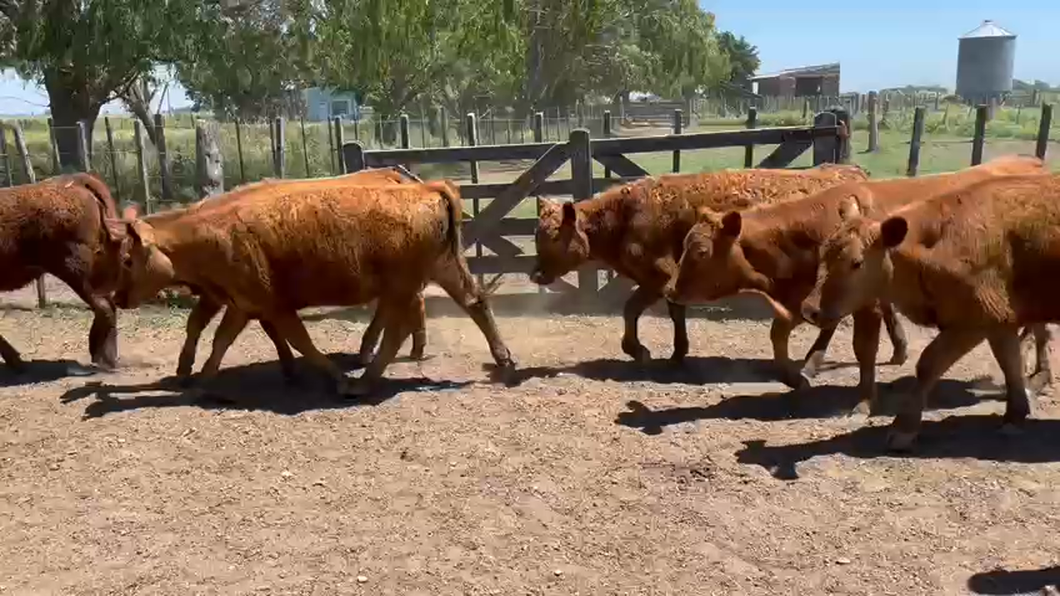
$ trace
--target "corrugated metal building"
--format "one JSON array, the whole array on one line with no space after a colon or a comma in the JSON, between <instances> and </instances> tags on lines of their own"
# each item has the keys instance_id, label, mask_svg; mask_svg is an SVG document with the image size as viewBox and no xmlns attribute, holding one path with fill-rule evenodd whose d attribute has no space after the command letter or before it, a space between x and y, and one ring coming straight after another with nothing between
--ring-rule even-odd
<instances>
[{"instance_id":1,"label":"corrugated metal building","mask_svg":"<svg viewBox=\"0 0 1060 596\"><path fill-rule=\"evenodd\" d=\"M822 95L827 96L838 96L840 92L840 62L820 65L793 68L773 73L757 75L750 79L755 87L755 94L772 97L797 97Z\"/></svg>"}]
</instances>

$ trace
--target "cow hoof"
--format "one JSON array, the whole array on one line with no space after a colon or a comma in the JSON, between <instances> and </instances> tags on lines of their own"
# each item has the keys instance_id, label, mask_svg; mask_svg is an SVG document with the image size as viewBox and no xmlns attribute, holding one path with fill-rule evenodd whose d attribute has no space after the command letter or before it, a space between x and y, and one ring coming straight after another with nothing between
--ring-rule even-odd
<instances>
[{"instance_id":1,"label":"cow hoof","mask_svg":"<svg viewBox=\"0 0 1060 596\"><path fill-rule=\"evenodd\" d=\"M1037 393L1044 391L1052 382L1052 377L1050 372L1044 371L1038 371L1029 376L1027 382L1027 390Z\"/></svg>"},{"instance_id":2,"label":"cow hoof","mask_svg":"<svg viewBox=\"0 0 1060 596\"><path fill-rule=\"evenodd\" d=\"M493 380L501 383L507 386L513 386L519 383L516 364L513 360L509 360L498 365L491 376Z\"/></svg>"},{"instance_id":3,"label":"cow hoof","mask_svg":"<svg viewBox=\"0 0 1060 596\"><path fill-rule=\"evenodd\" d=\"M888 431L886 442L887 450L895 452L908 452L912 450L916 442L918 433L907 431L901 431L892 429Z\"/></svg>"},{"instance_id":4,"label":"cow hoof","mask_svg":"<svg viewBox=\"0 0 1060 596\"><path fill-rule=\"evenodd\" d=\"M797 373L786 375L786 378L782 379L782 382L796 392L808 390L812 387L811 379L802 371L797 372Z\"/></svg>"},{"instance_id":5,"label":"cow hoof","mask_svg":"<svg viewBox=\"0 0 1060 596\"><path fill-rule=\"evenodd\" d=\"M338 392L341 397L345 399L359 399L368 396L371 392L372 387L370 382L360 378L352 379L347 378L338 383Z\"/></svg>"},{"instance_id":6,"label":"cow hoof","mask_svg":"<svg viewBox=\"0 0 1060 596\"><path fill-rule=\"evenodd\" d=\"M899 366L903 365L907 362L908 358L908 353L904 351L896 351L888 362L889 365Z\"/></svg>"},{"instance_id":7,"label":"cow hoof","mask_svg":"<svg viewBox=\"0 0 1060 596\"><path fill-rule=\"evenodd\" d=\"M624 341L623 340L622 347L623 352L629 356L635 361L641 363L647 362L651 360L651 354L648 349L638 342L636 343Z\"/></svg>"}]
</instances>

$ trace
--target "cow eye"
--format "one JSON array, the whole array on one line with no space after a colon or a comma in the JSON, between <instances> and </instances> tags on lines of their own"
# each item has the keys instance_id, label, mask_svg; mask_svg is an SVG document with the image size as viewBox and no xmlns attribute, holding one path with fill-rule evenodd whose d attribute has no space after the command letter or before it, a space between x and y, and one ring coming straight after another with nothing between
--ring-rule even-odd
<instances>
[{"instance_id":1,"label":"cow eye","mask_svg":"<svg viewBox=\"0 0 1060 596\"><path fill-rule=\"evenodd\" d=\"M854 260L851 264L851 268L852 270L856 270L860 269L861 266L863 261L860 259L856 259L858 260Z\"/></svg>"}]
</instances>

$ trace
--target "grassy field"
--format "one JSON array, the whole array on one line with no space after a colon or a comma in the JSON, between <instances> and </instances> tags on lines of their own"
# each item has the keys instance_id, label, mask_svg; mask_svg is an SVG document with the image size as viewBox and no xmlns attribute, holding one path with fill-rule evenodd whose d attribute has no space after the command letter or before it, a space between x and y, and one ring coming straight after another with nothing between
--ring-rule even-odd
<instances>
[{"instance_id":1,"label":"grassy field","mask_svg":"<svg viewBox=\"0 0 1060 596\"><path fill-rule=\"evenodd\" d=\"M927 115L920 171L924 174L957 170L970 164L973 115L966 108L956 106ZM133 120L115 117L111 119L114 142L113 153L109 148L103 119L96 124L92 141L92 168L106 177L122 201L141 200L145 192L137 177ZM262 124L243 124L238 135L234 123L221 125L226 188L273 175L269 126ZM881 125L879 152L863 153L867 145L867 121L862 117L854 118L853 161L868 169L874 177L905 176L913 111L891 112ZM329 138L327 125L301 122L287 122L285 171L288 177L313 177L331 175L336 171L334 141ZM1001 109L987 127L986 158L1005 153L1033 153L1040 115L1038 109ZM177 202L194 200L195 150L194 120L188 115L166 118L166 140ZM53 161L47 122L40 118L18 120L25 133L32 164L38 179L54 174ZM682 151L681 172L694 172L743 167L744 148ZM481 144L530 141L532 136L524 121L483 119L478 126ZM344 130L345 140L360 140L373 149L386 145L379 141L380 123L347 123ZM530 163L480 163L481 180L499 182L511 180ZM411 146L442 147L441 132L432 135L424 122L413 120L410 127ZM672 156L669 152L631 156L652 174L672 171ZM759 115L759 127L806 125L800 112L780 112ZM468 166L443 167L426 165L415 169L425 177L445 176L460 180L469 180ZM157 153L149 143L146 152L149 193L157 200L160 184ZM545 122L545 140L562 141L578 123L552 118ZM687 132L732 130L744 127L738 119L704 119ZM24 170L11 142L7 147L15 184L27 181ZM1060 169L1060 127L1053 127L1049 161L1054 169ZM667 128L619 128L616 134L667 134ZM453 119L448 136L451 145L464 144ZM601 120L583 121L595 136L600 136ZM758 146L754 155L759 161L774 147ZM521 215L533 215L532 201L520 208ZM811 155L808 151L794 165L810 165ZM562 168L552 179L569 178L569 167ZM596 164L596 174L603 176L603 167Z\"/></svg>"}]
</instances>

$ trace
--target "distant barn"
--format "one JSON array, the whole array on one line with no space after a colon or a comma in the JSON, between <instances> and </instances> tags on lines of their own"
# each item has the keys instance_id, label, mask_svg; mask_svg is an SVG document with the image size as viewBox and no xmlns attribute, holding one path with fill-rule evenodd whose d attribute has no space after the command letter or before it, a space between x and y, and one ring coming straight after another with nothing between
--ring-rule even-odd
<instances>
[{"instance_id":1,"label":"distant barn","mask_svg":"<svg viewBox=\"0 0 1060 596\"><path fill-rule=\"evenodd\" d=\"M769 97L839 96L840 92L840 63L792 68L773 73L757 75L750 79L755 86L755 92L759 95Z\"/></svg>"}]
</instances>

